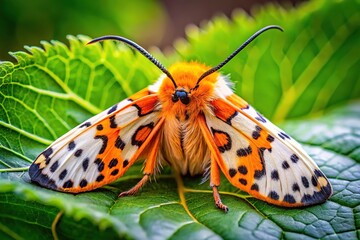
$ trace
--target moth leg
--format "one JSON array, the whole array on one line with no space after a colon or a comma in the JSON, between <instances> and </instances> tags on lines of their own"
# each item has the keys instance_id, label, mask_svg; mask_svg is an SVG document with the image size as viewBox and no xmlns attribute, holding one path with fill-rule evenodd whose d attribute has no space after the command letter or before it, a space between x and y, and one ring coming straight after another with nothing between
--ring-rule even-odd
<instances>
[{"instance_id":1,"label":"moth leg","mask_svg":"<svg viewBox=\"0 0 360 240\"><path fill-rule=\"evenodd\" d=\"M216 161L213 156L211 156L211 160L210 179L210 187L212 187L213 191L213 195L216 207L223 210L223 211L228 212L229 208L225 205L222 203L219 192L218 193L218 188L220 184L220 173L218 163L217 165Z\"/></svg>"},{"instance_id":2,"label":"moth leg","mask_svg":"<svg viewBox=\"0 0 360 240\"><path fill-rule=\"evenodd\" d=\"M127 191L123 192L121 192L118 196L119 198L122 197L130 195L134 195L138 193L138 192L146 183L149 179L149 174L145 174L141 180L133 187Z\"/></svg>"},{"instance_id":3,"label":"moth leg","mask_svg":"<svg viewBox=\"0 0 360 240\"><path fill-rule=\"evenodd\" d=\"M140 189L147 183L154 171L156 165L156 161L159 144L159 140L160 140L159 134L157 134L157 135L152 143L151 145L150 143L151 149L146 159L145 166L143 172L144 175L140 181L133 187L127 191L121 192L118 196L119 198L124 196L133 195L137 194Z\"/></svg>"}]
</instances>

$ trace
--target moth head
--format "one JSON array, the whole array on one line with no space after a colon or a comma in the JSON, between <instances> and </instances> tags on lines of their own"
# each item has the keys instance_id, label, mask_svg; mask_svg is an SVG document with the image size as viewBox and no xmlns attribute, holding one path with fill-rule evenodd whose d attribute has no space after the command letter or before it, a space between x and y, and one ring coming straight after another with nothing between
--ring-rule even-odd
<instances>
[{"instance_id":1,"label":"moth head","mask_svg":"<svg viewBox=\"0 0 360 240\"><path fill-rule=\"evenodd\" d=\"M160 95L167 97L171 96L171 100L173 104L180 103L184 105L187 105L196 100L201 95L203 100L206 96L211 94L211 86L216 82L217 74L214 74L206 78L206 79L200 91L195 92L191 92L191 90L196 83L199 77L206 71L211 68L203 64L196 62L178 62L169 67L169 72L173 77L176 83L176 87L168 77L165 77L162 81L159 91L161 93ZM209 83L207 88L205 82Z\"/></svg>"},{"instance_id":2,"label":"moth head","mask_svg":"<svg viewBox=\"0 0 360 240\"><path fill-rule=\"evenodd\" d=\"M190 100L189 93L184 89L177 89L172 96L172 100L174 103L179 101L179 100L184 104L186 105L189 104Z\"/></svg>"}]
</instances>

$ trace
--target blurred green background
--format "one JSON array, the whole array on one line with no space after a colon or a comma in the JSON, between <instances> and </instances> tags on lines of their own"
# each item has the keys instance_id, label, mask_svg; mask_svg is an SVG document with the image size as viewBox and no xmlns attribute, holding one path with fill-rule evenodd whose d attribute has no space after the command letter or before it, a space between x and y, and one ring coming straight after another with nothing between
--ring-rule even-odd
<instances>
[{"instance_id":1,"label":"blurred green background","mask_svg":"<svg viewBox=\"0 0 360 240\"><path fill-rule=\"evenodd\" d=\"M273 2L278 3L286 7L294 6L304 1L298 0L280 0L276 1L260 0L252 1L242 0L238 1L232 0L225 0L221 1L213 0L182 1L162 0L106 0L102 1L68 0L57 1L37 0L30 1L16 0L0 0L0 60L16 61L7 52L23 50L23 45L34 46L39 46L41 40L56 40L66 43L66 34L76 35L82 34L94 37L111 34L125 36L134 40L146 48L150 46L157 46L164 50L168 49L177 38L184 37L185 27L190 23L198 25L216 15L223 14L230 16L234 9L241 8L248 12L255 6Z\"/></svg>"}]
</instances>

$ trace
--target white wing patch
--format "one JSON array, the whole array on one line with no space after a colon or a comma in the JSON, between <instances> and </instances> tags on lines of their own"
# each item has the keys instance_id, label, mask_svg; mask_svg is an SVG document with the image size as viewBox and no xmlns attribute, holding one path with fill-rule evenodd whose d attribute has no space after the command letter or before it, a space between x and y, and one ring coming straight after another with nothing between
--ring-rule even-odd
<instances>
[{"instance_id":1,"label":"white wing patch","mask_svg":"<svg viewBox=\"0 0 360 240\"><path fill-rule=\"evenodd\" d=\"M77 192L93 189L101 186L121 176L125 171L136 159L132 159L142 144L147 138L152 130L159 120L159 111L160 107L158 103L156 95L148 95L134 102L127 99L113 106L76 127L58 139L42 153L38 157L30 167L29 172L31 179L41 185L55 190Z\"/></svg>"},{"instance_id":2,"label":"white wing patch","mask_svg":"<svg viewBox=\"0 0 360 240\"><path fill-rule=\"evenodd\" d=\"M249 105L241 109L236 107L223 98L212 101L213 111L205 114L207 124L221 155L219 166L225 165L222 170L232 184L249 193L264 200L278 205L291 206L299 206L316 204L325 201L332 193L331 185L316 164L306 152L302 149L301 145L280 129L265 118Z\"/></svg>"},{"instance_id":3,"label":"white wing patch","mask_svg":"<svg viewBox=\"0 0 360 240\"><path fill-rule=\"evenodd\" d=\"M323 173L319 169L319 168L309 155L304 151L301 145L282 130L273 124L249 105L247 109L241 109L252 118L252 122L256 120L267 133L274 137L271 147L271 151L264 151L265 166L267 174L266 178L255 179L255 183L259 184L259 192L276 200L281 199L290 203L302 202L305 205L313 204L324 201L332 194L331 186Z\"/></svg>"},{"instance_id":4,"label":"white wing patch","mask_svg":"<svg viewBox=\"0 0 360 240\"><path fill-rule=\"evenodd\" d=\"M241 132L234 131L234 128L226 123L221 121L214 116L210 114L205 114L206 123L211 132L213 136L217 134L224 134L232 141L219 147L219 151L220 151L224 161L229 168L233 169L237 169L237 161L234 161L234 151L229 151L226 149L243 149L249 147L249 141L243 136Z\"/></svg>"}]
</instances>

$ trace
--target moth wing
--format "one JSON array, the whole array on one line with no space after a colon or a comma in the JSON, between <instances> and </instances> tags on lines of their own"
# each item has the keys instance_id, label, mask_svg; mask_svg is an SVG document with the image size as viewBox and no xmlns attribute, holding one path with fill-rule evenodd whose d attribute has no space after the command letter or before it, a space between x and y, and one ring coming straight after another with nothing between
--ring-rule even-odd
<instances>
[{"instance_id":1,"label":"moth wing","mask_svg":"<svg viewBox=\"0 0 360 240\"><path fill-rule=\"evenodd\" d=\"M29 172L31 180L41 185L55 190L67 192L79 192L88 191L100 187L113 181L123 175L126 171L135 161L156 134L162 123L158 110L160 106L157 95L151 94L146 89L124 100L81 124L70 131L57 140L38 156L30 167Z\"/></svg>"},{"instance_id":2,"label":"moth wing","mask_svg":"<svg viewBox=\"0 0 360 240\"><path fill-rule=\"evenodd\" d=\"M308 154L302 148L296 141L257 112L241 98L236 96L231 96L227 99L219 98L211 102L213 112L204 113L207 126L212 137L212 142L218 164L226 177L233 185L245 191L258 198L273 204L290 207L311 205L323 202L332 195L332 189L328 180Z\"/></svg>"}]
</instances>

